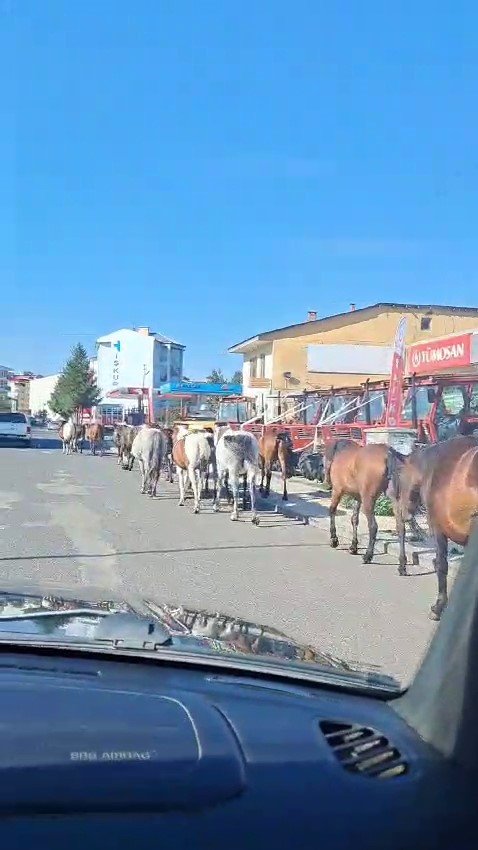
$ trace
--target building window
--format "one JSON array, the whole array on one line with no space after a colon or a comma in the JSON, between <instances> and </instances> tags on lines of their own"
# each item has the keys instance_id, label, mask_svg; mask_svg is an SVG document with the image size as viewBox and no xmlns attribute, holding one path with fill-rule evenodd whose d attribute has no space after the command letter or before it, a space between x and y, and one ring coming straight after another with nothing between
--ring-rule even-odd
<instances>
[{"instance_id":1,"label":"building window","mask_svg":"<svg viewBox=\"0 0 478 850\"><path fill-rule=\"evenodd\" d=\"M422 331L429 330L431 329L431 317L429 316L423 316L422 318L421 316L421 321L420 326Z\"/></svg>"},{"instance_id":2,"label":"building window","mask_svg":"<svg viewBox=\"0 0 478 850\"><path fill-rule=\"evenodd\" d=\"M265 376L265 355L263 354L256 357L250 359L250 378L256 378L263 379Z\"/></svg>"},{"instance_id":3,"label":"building window","mask_svg":"<svg viewBox=\"0 0 478 850\"><path fill-rule=\"evenodd\" d=\"M171 347L170 352L170 381L181 381L182 377L183 363L183 352L181 348Z\"/></svg>"}]
</instances>

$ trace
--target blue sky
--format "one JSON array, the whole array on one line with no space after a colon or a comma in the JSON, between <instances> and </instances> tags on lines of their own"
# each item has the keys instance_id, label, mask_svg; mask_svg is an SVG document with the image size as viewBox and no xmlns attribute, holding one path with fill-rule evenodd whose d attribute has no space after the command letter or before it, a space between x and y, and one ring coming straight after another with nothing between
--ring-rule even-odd
<instances>
[{"instance_id":1,"label":"blue sky","mask_svg":"<svg viewBox=\"0 0 478 850\"><path fill-rule=\"evenodd\" d=\"M77 339L92 349L95 337L120 327L146 324L187 344L186 373L199 378L219 364L229 375L240 361L224 352L230 344L259 331L304 319L309 308L323 315L381 300L477 304L478 217L477 12L473 2L413 2L233 0L81 0L0 0L0 70L2 78L0 236L0 363L45 373L57 370Z\"/></svg>"}]
</instances>

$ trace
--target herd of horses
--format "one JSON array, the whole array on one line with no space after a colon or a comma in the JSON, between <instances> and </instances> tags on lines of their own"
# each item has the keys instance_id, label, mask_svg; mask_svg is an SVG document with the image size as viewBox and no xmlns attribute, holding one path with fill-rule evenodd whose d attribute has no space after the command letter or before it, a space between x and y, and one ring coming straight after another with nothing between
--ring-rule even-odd
<instances>
[{"instance_id":1,"label":"herd of horses","mask_svg":"<svg viewBox=\"0 0 478 850\"><path fill-rule=\"evenodd\" d=\"M339 439L327 445L324 454L324 478L331 488L330 519L330 543L333 548L338 546L335 517L340 500L346 494L355 498L355 505L351 516L352 529L351 554L358 554L357 532L360 509L364 513L368 524L369 538L363 561L369 564L373 559L377 530L374 508L379 495L385 494L390 497L395 515L400 550L398 568L399 575L407 574L407 560L405 552L405 528L407 522L415 522L416 515L422 508L426 512L429 529L435 540L435 557L434 562L438 585L438 596L429 613L432 619L439 620L447 602L448 540L460 545L466 545L478 513L478 440L472 436L458 436L442 442L414 449L411 454L404 456L388 446L377 444L361 446L349 440Z\"/></svg>"},{"instance_id":2,"label":"herd of horses","mask_svg":"<svg viewBox=\"0 0 478 850\"><path fill-rule=\"evenodd\" d=\"M344 495L353 497L351 554L357 554L359 514L363 512L368 524L368 544L363 556L363 563L370 563L373 558L378 528L374 512L378 497L385 493L392 501L399 543L398 573L406 576L405 531L407 522L416 525L416 516L421 509L426 512L429 529L435 540L435 568L438 586L437 598L429 615L438 621L447 603L448 541L466 546L478 509L478 439L472 436L458 436L440 443L414 449L410 455L403 455L385 444L360 445L349 439L337 439L327 444L322 453L318 476L331 490L330 509L330 545L334 548L339 545L335 518L340 501ZM264 432L259 439L249 432L221 426L201 431L189 431L180 425L172 429L159 426L133 426L121 424L114 429L114 440L118 453L118 464L130 471L136 458L141 472L141 492L155 497L161 471L165 469L167 478L171 483L176 470L179 488L179 505L183 506L188 488L192 490L195 514L200 512L202 495L208 493L210 479L213 484L213 510L219 511L222 492L232 504L231 520L238 520L240 485L243 481L242 509L246 510L246 494L249 494L252 523L259 524L255 495L257 477L260 469L261 477L259 492L268 497L273 468L280 468L283 484L283 499L287 501L287 481L292 469L292 447L287 433ZM77 451L82 439L89 439L92 454L102 447L103 430L101 425L77 426L71 420L61 425L60 434L65 452Z\"/></svg>"}]
</instances>

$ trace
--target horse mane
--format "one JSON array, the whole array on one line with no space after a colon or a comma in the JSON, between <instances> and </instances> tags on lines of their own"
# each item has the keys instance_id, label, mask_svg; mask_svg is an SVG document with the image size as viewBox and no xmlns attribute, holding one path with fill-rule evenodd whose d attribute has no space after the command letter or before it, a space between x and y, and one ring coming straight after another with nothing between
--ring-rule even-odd
<instances>
[{"instance_id":1,"label":"horse mane","mask_svg":"<svg viewBox=\"0 0 478 850\"><path fill-rule=\"evenodd\" d=\"M354 441L346 438L340 438L332 442L325 444L324 457L331 463L334 457L342 451L348 448L349 446L354 445Z\"/></svg>"},{"instance_id":2,"label":"horse mane","mask_svg":"<svg viewBox=\"0 0 478 850\"><path fill-rule=\"evenodd\" d=\"M388 447L386 462L386 475L387 479L392 485L395 499L398 499L400 495L401 485L400 476L402 468L407 458L407 456L399 452L392 447Z\"/></svg>"}]
</instances>

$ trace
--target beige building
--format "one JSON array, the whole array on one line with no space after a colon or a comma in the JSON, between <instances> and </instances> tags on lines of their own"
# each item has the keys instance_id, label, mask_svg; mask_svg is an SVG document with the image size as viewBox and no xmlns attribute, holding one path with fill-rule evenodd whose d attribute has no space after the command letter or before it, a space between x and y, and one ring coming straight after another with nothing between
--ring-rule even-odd
<instances>
[{"instance_id":1,"label":"beige building","mask_svg":"<svg viewBox=\"0 0 478 850\"><path fill-rule=\"evenodd\" d=\"M367 378L379 380L390 373L393 342L398 322L403 316L407 317L406 344L468 330L476 329L478 320L478 308L424 304L379 303L357 309L352 305L349 311L318 319L317 313L309 313L308 321L260 333L230 347L228 352L243 355L243 376L244 394L260 400L279 391L294 393L321 388L360 385Z\"/></svg>"},{"instance_id":2,"label":"beige building","mask_svg":"<svg viewBox=\"0 0 478 850\"><path fill-rule=\"evenodd\" d=\"M30 381L30 408L33 415L37 414L46 409L48 417L57 418L49 406L49 401L58 380L59 374L52 375L39 378L35 378Z\"/></svg>"},{"instance_id":3,"label":"beige building","mask_svg":"<svg viewBox=\"0 0 478 850\"><path fill-rule=\"evenodd\" d=\"M18 411L28 413L30 412L30 395L29 391L31 376L29 375L12 375L9 380L9 395L11 402L11 407L12 411Z\"/></svg>"}]
</instances>

